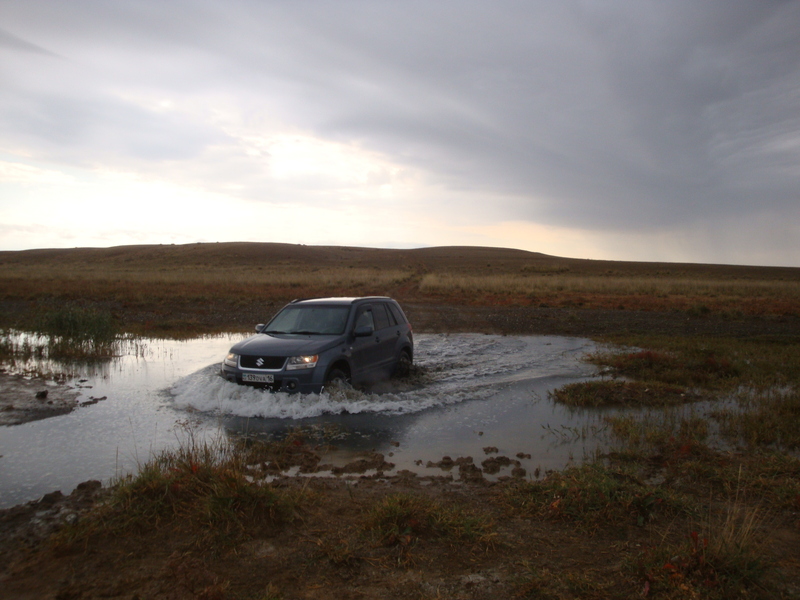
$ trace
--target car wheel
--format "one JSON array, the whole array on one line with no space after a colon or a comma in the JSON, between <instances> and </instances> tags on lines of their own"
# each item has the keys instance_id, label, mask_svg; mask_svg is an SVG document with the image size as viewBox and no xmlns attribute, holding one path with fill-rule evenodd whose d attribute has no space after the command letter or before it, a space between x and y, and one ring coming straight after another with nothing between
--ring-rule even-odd
<instances>
[{"instance_id":1,"label":"car wheel","mask_svg":"<svg viewBox=\"0 0 800 600\"><path fill-rule=\"evenodd\" d=\"M331 387L344 388L350 387L350 379L346 372L338 368L333 368L328 374L325 384L325 388Z\"/></svg>"},{"instance_id":2,"label":"car wheel","mask_svg":"<svg viewBox=\"0 0 800 600\"><path fill-rule=\"evenodd\" d=\"M401 352L401 353L397 364L395 368L394 376L401 378L407 377L410 375L413 364L410 354L405 350Z\"/></svg>"}]
</instances>

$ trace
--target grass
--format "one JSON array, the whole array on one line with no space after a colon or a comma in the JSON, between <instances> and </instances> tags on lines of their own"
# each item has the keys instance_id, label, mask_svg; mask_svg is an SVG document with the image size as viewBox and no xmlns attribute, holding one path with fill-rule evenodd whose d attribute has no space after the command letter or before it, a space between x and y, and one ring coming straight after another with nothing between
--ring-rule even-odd
<instances>
[{"instance_id":1,"label":"grass","mask_svg":"<svg viewBox=\"0 0 800 600\"><path fill-rule=\"evenodd\" d=\"M526 482L514 489L507 498L514 511L534 516L557 519L565 519L578 523L586 530L592 532L602 528L635 524L641 526L661 516L670 516L687 510L688 506L686 500L666 489L654 488L643 483L631 469L607 466L598 461L568 468L561 472L553 472L540 482Z\"/></svg>"},{"instance_id":2,"label":"grass","mask_svg":"<svg viewBox=\"0 0 800 600\"><path fill-rule=\"evenodd\" d=\"M115 352L118 330L113 318L109 312L91 308L67 306L59 309L54 309L43 314L35 329L37 334L48 337L47 345L49 358L91 358L108 357Z\"/></svg>"},{"instance_id":3,"label":"grass","mask_svg":"<svg viewBox=\"0 0 800 600\"><path fill-rule=\"evenodd\" d=\"M706 338L700 339L651 338L630 340L647 348L633 351L603 351L589 359L615 377L629 378L631 382L604 381L558 390L554 396L562 402L576 404L611 404L626 392L625 402L615 402L620 406L642 405L634 394L644 389L672 389L668 386L685 386L694 398L712 403L706 414L694 416L680 423L675 422L675 413L657 412L618 415L607 419L617 437L629 445L641 446L643 440L653 443L666 437L678 435L687 428L701 431L704 437L713 428L719 438L736 447L773 449L779 451L796 450L800 445L800 355L796 345L785 340Z\"/></svg>"},{"instance_id":4,"label":"grass","mask_svg":"<svg viewBox=\"0 0 800 600\"><path fill-rule=\"evenodd\" d=\"M421 278L420 286L423 291L446 293L456 290L484 293L549 295L555 292L661 297L668 296L715 299L722 298L747 298L772 297L792 301L800 291L800 281L713 280L708 278L638 276L640 277L578 274L561 274L555 275L551 272L532 273L525 268L520 275L506 274L492 276L437 273L426 274Z\"/></svg>"},{"instance_id":5,"label":"grass","mask_svg":"<svg viewBox=\"0 0 800 600\"><path fill-rule=\"evenodd\" d=\"M732 442L751 448L762 447L793 450L800 448L800 389L784 390L744 391L738 396L738 407L714 411L711 415L719 422L721 435Z\"/></svg>"},{"instance_id":6,"label":"grass","mask_svg":"<svg viewBox=\"0 0 800 600\"><path fill-rule=\"evenodd\" d=\"M515 588L513 597L528 600L562 600L568 598L577 598L589 600L601 600L619 596L613 592L613 583L598 581L593 573L562 571L556 571L546 568L537 568L529 564L522 564L524 572Z\"/></svg>"},{"instance_id":7,"label":"grass","mask_svg":"<svg viewBox=\"0 0 800 600\"><path fill-rule=\"evenodd\" d=\"M696 396L682 387L656 382L603 380L580 382L566 385L551 392L550 396L554 401L568 406L590 408L615 407L670 406L683 404L695 400Z\"/></svg>"},{"instance_id":8,"label":"grass","mask_svg":"<svg viewBox=\"0 0 800 600\"><path fill-rule=\"evenodd\" d=\"M214 332L259 321L293 298L336 295L392 295L403 302L484 306L510 305L517 306L679 312L700 319L723 317L734 321L755 315L800 316L800 273L799 269L705 265L678 265L566 259L521 251L491 248L436 248L404 250L294 246L275 244L191 244L182 246L140 246L113 248L0 252L0 326L30 330L43 304L79 302L111 312L127 331L167 334Z\"/></svg>"},{"instance_id":9,"label":"grass","mask_svg":"<svg viewBox=\"0 0 800 600\"><path fill-rule=\"evenodd\" d=\"M800 306L800 280L765 280L723 279L641 275L636 277L601 274L554 274L550 272L531 272L524 270L520 274L476 275L444 273L431 273L423 275L419 284L420 291L427 294L509 296L526 297L531 303L552 306L599 305L610 308L649 309L679 309L696 316L705 316L713 312L725 312L733 317L739 314L764 314L767 306L771 306L781 314L798 314Z\"/></svg>"},{"instance_id":10,"label":"grass","mask_svg":"<svg viewBox=\"0 0 800 600\"><path fill-rule=\"evenodd\" d=\"M709 513L705 520L697 523L679 540L664 538L644 550L635 560L628 563L629 571L638 573L647 594L684 597L701 597L711 599L737 597L771 598L777 596L767 577L774 566L764 550L769 542L769 516L757 505L745 504L735 497Z\"/></svg>"},{"instance_id":11,"label":"grass","mask_svg":"<svg viewBox=\"0 0 800 600\"><path fill-rule=\"evenodd\" d=\"M627 450L645 452L662 447L669 443L689 444L694 443L703 443L708 439L709 425L707 418L690 410L678 409L670 410L648 410L605 416L604 420L613 438Z\"/></svg>"},{"instance_id":12,"label":"grass","mask_svg":"<svg viewBox=\"0 0 800 600\"><path fill-rule=\"evenodd\" d=\"M297 550L281 564L302 576L284 584L285 591L329 564L318 585L335 586L362 571L372 577L371 567L400 568L404 574L438 564L448 552L463 551L457 560L467 569L505 549L496 530L506 525L505 535L523 520L543 541L552 535L578 553L593 543L618 549L618 567L591 562L591 569L570 570L574 557L556 559L554 546L503 561L522 564L515 598L596 598L615 597L698 598L779 598L772 586L779 578L770 561L792 546L771 534L774 526L793 536L800 510L800 354L798 337L783 333L760 337L620 335L603 340L614 345L590 358L606 374L603 380L573 384L554 392L554 400L573 406L610 409L602 417L610 447L593 461L546 475L541 481L497 482L498 498L456 502L441 493L401 492L375 481L366 499L356 494L331 507L324 491L313 498L263 481L292 465L312 471L319 460L300 431L279 443L263 444L251 439L232 439L223 444L193 440L152 458L136 473L117 482L107 505L72 528L73 541L97 534L126 536L159 528L183 527L193 531L193 548L225 549L255 534L280 531L315 549L311 558ZM436 266L411 251L379 267L349 260L342 250L335 261L323 263L324 253L309 261L251 261L179 263L172 257L210 250L194 246L165 251L157 267L125 266L125 251L111 262L70 263L70 268L0 265L4 304L25 310L4 312L4 324L28 315L30 328L45 331L43 313L60 304L111 315L112 321L131 323L130 314L147 315L141 326L178 332L194 325L195 313L221 311L262 315L275 303L306 295L389 293L418 301L482 304L680 311L680 320L800 314L797 270L756 270L679 266L616 265L509 255L460 262L459 252ZM47 326L50 336L66 336L75 315L53 318ZM297 515L329 517L321 529L305 528ZM447 597L447 588L420 592L419 597ZM510 520L500 524L488 517L495 508ZM262 597L280 597L278 588L261 587ZM221 587L218 596L240 597ZM348 523L339 523L339 514L351 515Z\"/></svg>"},{"instance_id":13,"label":"grass","mask_svg":"<svg viewBox=\"0 0 800 600\"><path fill-rule=\"evenodd\" d=\"M26 335L14 330L5 330L0 333L0 358L26 360L33 358L47 358L59 360L90 360L108 358L118 353L120 341L117 324L109 312L90 307L66 306L49 310L39 315L31 327L32 333Z\"/></svg>"},{"instance_id":14,"label":"grass","mask_svg":"<svg viewBox=\"0 0 800 600\"><path fill-rule=\"evenodd\" d=\"M190 431L177 448L163 450L138 468L137 473L122 477L112 484L110 498L101 509L62 535L62 541L74 542L96 533L121 534L144 531L170 523L180 522L193 528L199 540L206 544L226 546L245 535L263 528L281 526L294 518L301 499L297 496L279 491L268 484L255 480L252 475L253 465L268 451L262 446L273 446L267 443L251 444L246 447L220 438L212 441L200 441Z\"/></svg>"},{"instance_id":15,"label":"grass","mask_svg":"<svg viewBox=\"0 0 800 600\"><path fill-rule=\"evenodd\" d=\"M410 545L425 537L444 538L459 540L488 542L491 538L491 524L485 517L471 512L458 505L446 506L439 502L428 497L408 494L393 494L380 499L370 510L366 518L365 529L375 535L383 545Z\"/></svg>"},{"instance_id":16,"label":"grass","mask_svg":"<svg viewBox=\"0 0 800 600\"><path fill-rule=\"evenodd\" d=\"M736 384L742 368L736 359L715 348L705 345L705 341L666 351L660 350L639 350L632 352L611 352L599 353L589 358L589 361L610 370L613 375L628 377L644 382L655 382L669 386L701 386L705 388L732 387Z\"/></svg>"},{"instance_id":17,"label":"grass","mask_svg":"<svg viewBox=\"0 0 800 600\"><path fill-rule=\"evenodd\" d=\"M554 400L571 406L616 408L614 413L603 416L610 447L593 462L548 475L541 483L526 483L511 497L514 510L530 516L568 520L591 532L659 517L651 526L653 538L635 560L627 558L627 570L641 581L641 596L672 598L779 598L774 575L776 556L768 550L774 542L772 532L775 527L795 527L800 501L800 460L795 453L800 443L800 357L796 340L785 338L740 339L684 337L630 336L616 338L617 346L589 357L610 379L567 385L551 394ZM528 585L542 585L543 597L568 597L562 580L548 586L533 577ZM702 403L688 405L682 395ZM654 503L641 509L644 499Z\"/></svg>"},{"instance_id":18,"label":"grass","mask_svg":"<svg viewBox=\"0 0 800 600\"><path fill-rule=\"evenodd\" d=\"M136 268L110 269L106 267L85 265L81 268L74 268L67 272L46 264L23 272L8 269L4 275L22 287L23 282L30 282L31 288L47 284L61 283L70 289L77 285L87 286L86 295L116 289L119 296L135 296L143 292L142 286L157 286L162 289L147 291L173 293L181 289L189 293L195 290L206 288L232 292L256 288L270 288L289 289L294 288L345 289L395 285L408 279L413 274L409 270L395 269L364 268L345 266L322 268L309 265L299 269L281 265L256 267L231 265L226 268L210 268L203 266L184 267L179 269L163 267L156 270ZM59 296L59 290L52 289L51 296Z\"/></svg>"},{"instance_id":19,"label":"grass","mask_svg":"<svg viewBox=\"0 0 800 600\"><path fill-rule=\"evenodd\" d=\"M702 336L658 336L630 335L609 337L606 341L636 350L611 350L597 353L589 359L609 374L644 381L658 381L668 384L701 387L709 391L726 391L745 386L760 389L778 388L800 383L800 354L797 350L800 340L794 337L759 337L741 338Z\"/></svg>"}]
</instances>

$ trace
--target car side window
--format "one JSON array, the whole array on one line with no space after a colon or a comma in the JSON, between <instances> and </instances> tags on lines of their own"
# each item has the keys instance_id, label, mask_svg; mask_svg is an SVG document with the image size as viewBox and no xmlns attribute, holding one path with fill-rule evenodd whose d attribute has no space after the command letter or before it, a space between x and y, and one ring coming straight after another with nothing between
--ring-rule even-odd
<instances>
[{"instance_id":1,"label":"car side window","mask_svg":"<svg viewBox=\"0 0 800 600\"><path fill-rule=\"evenodd\" d=\"M373 317L373 311L369 308L364 308L360 313L356 321L355 328L357 329L368 326L375 330L375 325Z\"/></svg>"},{"instance_id":2,"label":"car side window","mask_svg":"<svg viewBox=\"0 0 800 600\"><path fill-rule=\"evenodd\" d=\"M391 303L387 305L391 314L395 320L398 325L405 323L405 320L402 315L399 308Z\"/></svg>"},{"instance_id":3,"label":"car side window","mask_svg":"<svg viewBox=\"0 0 800 600\"><path fill-rule=\"evenodd\" d=\"M391 304L384 304L389 322L389 326L397 326L399 323L396 318L396 316L391 309Z\"/></svg>"},{"instance_id":4,"label":"car side window","mask_svg":"<svg viewBox=\"0 0 800 600\"><path fill-rule=\"evenodd\" d=\"M384 329L390 326L389 319L386 310L385 304L381 303L378 303L373 306L373 313L375 321L375 329L380 330Z\"/></svg>"}]
</instances>

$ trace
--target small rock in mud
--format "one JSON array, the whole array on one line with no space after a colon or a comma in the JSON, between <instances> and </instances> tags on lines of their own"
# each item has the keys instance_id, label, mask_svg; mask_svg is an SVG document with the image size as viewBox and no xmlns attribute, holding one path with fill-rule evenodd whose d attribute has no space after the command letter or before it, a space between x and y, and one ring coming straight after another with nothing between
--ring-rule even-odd
<instances>
[{"instance_id":1,"label":"small rock in mud","mask_svg":"<svg viewBox=\"0 0 800 600\"><path fill-rule=\"evenodd\" d=\"M485 472L489 474L495 474L499 472L501 468L506 467L512 464L512 460L504 456L499 456L497 457L492 457L488 458L481 463Z\"/></svg>"},{"instance_id":2,"label":"small rock in mud","mask_svg":"<svg viewBox=\"0 0 800 600\"><path fill-rule=\"evenodd\" d=\"M488 446L483 448L484 453L487 454L500 452L498 448L493 446Z\"/></svg>"},{"instance_id":3,"label":"small rock in mud","mask_svg":"<svg viewBox=\"0 0 800 600\"><path fill-rule=\"evenodd\" d=\"M526 453L520 452L516 454L516 457L519 459L531 459L531 455L530 453Z\"/></svg>"},{"instance_id":4,"label":"small rock in mud","mask_svg":"<svg viewBox=\"0 0 800 600\"><path fill-rule=\"evenodd\" d=\"M478 467L471 463L464 463L459 466L459 476L462 481L474 483L483 481L483 473Z\"/></svg>"},{"instance_id":5,"label":"small rock in mud","mask_svg":"<svg viewBox=\"0 0 800 600\"><path fill-rule=\"evenodd\" d=\"M331 472L337 475L343 474L360 473L362 474L369 470L384 471L393 469L395 464L386 462L383 455L379 453L368 453L367 457L354 461L342 467L334 467Z\"/></svg>"},{"instance_id":6,"label":"small rock in mud","mask_svg":"<svg viewBox=\"0 0 800 600\"><path fill-rule=\"evenodd\" d=\"M80 403L80 406L83 407L89 406L95 404L99 402L107 399L107 396L96 398L91 396L89 400Z\"/></svg>"},{"instance_id":7,"label":"small rock in mud","mask_svg":"<svg viewBox=\"0 0 800 600\"><path fill-rule=\"evenodd\" d=\"M450 456L444 456L440 461L435 463L429 460L426 465L427 468L439 468L443 470L449 470L453 468L456 464Z\"/></svg>"}]
</instances>

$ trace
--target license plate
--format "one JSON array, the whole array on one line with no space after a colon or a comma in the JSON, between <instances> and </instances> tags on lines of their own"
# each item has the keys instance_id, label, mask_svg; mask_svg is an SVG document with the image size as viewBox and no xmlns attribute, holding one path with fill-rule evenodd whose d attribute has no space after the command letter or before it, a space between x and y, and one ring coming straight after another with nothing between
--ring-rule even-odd
<instances>
[{"instance_id":1,"label":"license plate","mask_svg":"<svg viewBox=\"0 0 800 600\"><path fill-rule=\"evenodd\" d=\"M242 375L242 381L246 382L257 383L274 383L274 375L270 374L246 374L248 373Z\"/></svg>"}]
</instances>

